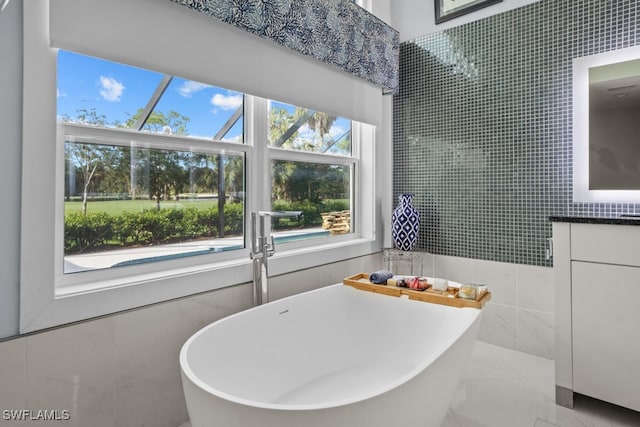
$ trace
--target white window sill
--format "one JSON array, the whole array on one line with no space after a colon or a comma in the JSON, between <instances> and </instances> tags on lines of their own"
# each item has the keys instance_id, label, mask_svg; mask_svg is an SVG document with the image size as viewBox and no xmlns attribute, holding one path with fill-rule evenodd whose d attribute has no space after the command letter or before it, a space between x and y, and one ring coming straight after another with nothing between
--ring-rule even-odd
<instances>
[{"instance_id":1,"label":"white window sill","mask_svg":"<svg viewBox=\"0 0 640 427\"><path fill-rule=\"evenodd\" d=\"M252 261L248 258L238 259L156 273L147 273L125 278L70 285L56 289L56 295L41 307L26 307L21 314L22 322L20 333L25 333L122 311L186 296L252 281ZM287 249L285 246L270 259L270 276L275 276L343 260L375 253L381 251L381 244L376 240L364 238L357 239L304 248Z\"/></svg>"}]
</instances>

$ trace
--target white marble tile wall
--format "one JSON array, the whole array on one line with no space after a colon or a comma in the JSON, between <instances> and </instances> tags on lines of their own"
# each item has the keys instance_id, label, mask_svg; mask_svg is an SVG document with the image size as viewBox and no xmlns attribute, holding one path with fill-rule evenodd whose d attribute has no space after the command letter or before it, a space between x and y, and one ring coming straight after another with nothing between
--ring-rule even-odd
<instances>
[{"instance_id":1,"label":"white marble tile wall","mask_svg":"<svg viewBox=\"0 0 640 427\"><path fill-rule=\"evenodd\" d=\"M480 335L480 339L486 342L548 358L554 358L554 281L552 268L429 254L425 253L423 257L423 274L427 276L440 277L459 282L485 283L492 292L492 299L485 308Z\"/></svg>"},{"instance_id":2,"label":"white marble tile wall","mask_svg":"<svg viewBox=\"0 0 640 427\"><path fill-rule=\"evenodd\" d=\"M188 420L182 392L178 362L178 352L183 342L198 329L220 318L249 307L251 303L251 289L249 283L204 294L139 309L11 340L0 343L0 409L69 410L72 418L64 426L83 426L108 427L142 425L174 427ZM483 341L549 358L553 357L553 278L551 269L547 268L424 254L422 268L423 275L448 278L454 281L487 283L494 296L486 308L480 337ZM375 255L271 278L271 297L276 299L339 281L352 273L373 271L384 266L381 255ZM24 426L30 423L10 421L1 418L0 426ZM35 426L60 425L59 421L36 421Z\"/></svg>"},{"instance_id":3,"label":"white marble tile wall","mask_svg":"<svg viewBox=\"0 0 640 427\"><path fill-rule=\"evenodd\" d=\"M138 426L175 427L187 421L188 417L182 391L179 364L179 350L186 339L203 326L223 317L250 307L253 294L249 283L173 301L5 341L0 343L0 426L44 426L51 425L70 427L123 427ZM369 272L382 267L382 256L377 254L281 276L271 279L271 296L275 299L338 282L348 275L359 272ZM34 410L68 410L70 421L35 421L31 423L5 419L4 410Z\"/></svg>"}]
</instances>

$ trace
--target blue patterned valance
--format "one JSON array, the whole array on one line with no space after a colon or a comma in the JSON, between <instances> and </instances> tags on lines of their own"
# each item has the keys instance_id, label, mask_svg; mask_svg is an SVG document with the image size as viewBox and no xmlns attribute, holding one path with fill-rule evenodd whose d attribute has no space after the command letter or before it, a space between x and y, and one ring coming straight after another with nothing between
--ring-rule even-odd
<instances>
[{"instance_id":1,"label":"blue patterned valance","mask_svg":"<svg viewBox=\"0 0 640 427\"><path fill-rule=\"evenodd\" d=\"M305 55L310 56L379 85L393 94L398 93L399 33L376 17L349 0L171 0L190 8L287 47Z\"/></svg>"}]
</instances>

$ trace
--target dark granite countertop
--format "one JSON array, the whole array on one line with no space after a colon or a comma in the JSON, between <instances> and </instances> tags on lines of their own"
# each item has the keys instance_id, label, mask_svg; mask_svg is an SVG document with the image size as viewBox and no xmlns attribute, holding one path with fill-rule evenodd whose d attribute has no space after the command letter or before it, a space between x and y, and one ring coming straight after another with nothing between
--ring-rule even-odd
<instances>
[{"instance_id":1,"label":"dark granite countertop","mask_svg":"<svg viewBox=\"0 0 640 427\"><path fill-rule=\"evenodd\" d=\"M552 216L548 218L552 222L566 222L573 223L596 224L603 224L626 225L640 225L640 215L636 216L623 216L615 218L593 217L584 217L562 216Z\"/></svg>"}]
</instances>

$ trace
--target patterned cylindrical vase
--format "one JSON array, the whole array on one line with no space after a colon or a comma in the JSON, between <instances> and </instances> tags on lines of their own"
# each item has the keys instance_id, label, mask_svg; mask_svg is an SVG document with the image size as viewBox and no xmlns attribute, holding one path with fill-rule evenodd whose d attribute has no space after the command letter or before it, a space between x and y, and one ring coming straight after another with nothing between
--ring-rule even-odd
<instances>
[{"instance_id":1,"label":"patterned cylindrical vase","mask_svg":"<svg viewBox=\"0 0 640 427\"><path fill-rule=\"evenodd\" d=\"M410 251L414 249L416 245L419 233L420 217L419 213L413 205L413 201L414 195L410 193L404 193L399 195L399 203L392 213L392 237L395 247L400 250L406 251Z\"/></svg>"}]
</instances>

